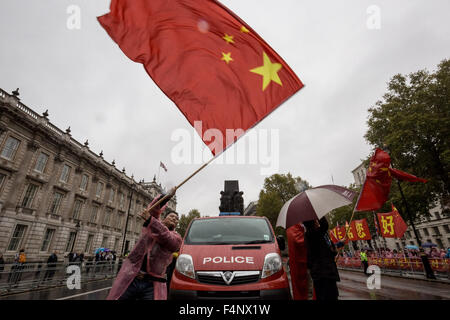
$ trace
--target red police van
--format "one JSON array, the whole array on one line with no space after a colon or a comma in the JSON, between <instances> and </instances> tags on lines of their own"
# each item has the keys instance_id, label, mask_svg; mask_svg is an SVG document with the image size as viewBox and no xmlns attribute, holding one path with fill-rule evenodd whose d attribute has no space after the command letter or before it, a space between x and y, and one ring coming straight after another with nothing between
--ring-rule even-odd
<instances>
[{"instance_id":1,"label":"red police van","mask_svg":"<svg viewBox=\"0 0 450 320\"><path fill-rule=\"evenodd\" d=\"M280 251L284 249L284 241L282 237L276 238L268 220L263 217L237 216L219 216L194 219L190 224L187 230L180 250L175 269L171 279L169 299L290 299L290 293L288 279L283 267Z\"/></svg>"}]
</instances>

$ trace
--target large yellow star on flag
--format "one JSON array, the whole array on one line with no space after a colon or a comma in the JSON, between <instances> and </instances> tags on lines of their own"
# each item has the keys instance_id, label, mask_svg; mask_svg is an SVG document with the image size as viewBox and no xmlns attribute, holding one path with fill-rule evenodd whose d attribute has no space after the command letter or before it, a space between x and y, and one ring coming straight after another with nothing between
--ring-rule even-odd
<instances>
[{"instance_id":1,"label":"large yellow star on flag","mask_svg":"<svg viewBox=\"0 0 450 320\"><path fill-rule=\"evenodd\" d=\"M272 63L269 58L267 54L263 51L263 65L259 67L250 70L250 72L252 72L263 76L263 83L262 90L264 91L270 83L272 81L282 86L282 83L279 77L277 72L283 67L280 63Z\"/></svg>"}]
</instances>

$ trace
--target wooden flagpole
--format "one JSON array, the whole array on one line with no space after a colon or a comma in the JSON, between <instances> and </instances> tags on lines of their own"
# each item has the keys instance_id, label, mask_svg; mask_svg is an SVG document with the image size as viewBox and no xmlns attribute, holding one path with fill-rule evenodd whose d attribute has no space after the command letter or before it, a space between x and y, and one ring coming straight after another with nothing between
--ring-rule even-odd
<instances>
[{"instance_id":1,"label":"wooden flagpole","mask_svg":"<svg viewBox=\"0 0 450 320\"><path fill-rule=\"evenodd\" d=\"M199 172L202 170L213 161L216 157L214 157L205 163L198 169L188 177L175 187L170 192L160 199L152 206L144 211L145 212L150 212L161 203L161 202L169 197L172 197L175 193L177 189L178 189L184 184L188 181ZM145 219L147 218L145 216L141 214L140 216Z\"/></svg>"}]
</instances>

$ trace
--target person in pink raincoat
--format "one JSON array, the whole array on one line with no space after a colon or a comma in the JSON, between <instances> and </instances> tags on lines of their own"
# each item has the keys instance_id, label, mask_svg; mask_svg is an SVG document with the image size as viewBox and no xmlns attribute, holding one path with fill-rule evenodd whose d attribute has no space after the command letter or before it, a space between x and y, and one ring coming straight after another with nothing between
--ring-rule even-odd
<instances>
[{"instance_id":1,"label":"person in pink raincoat","mask_svg":"<svg viewBox=\"0 0 450 320\"><path fill-rule=\"evenodd\" d=\"M175 212L168 214L162 222L159 218L166 206L162 208L156 208L149 212L150 207L159 200L157 196L142 214L147 218L144 224L140 237L133 249L124 262L115 280L107 298L109 300L167 300L167 294L165 274L167 266L172 262L172 253L179 250L182 240L181 236L174 230L178 222L178 217ZM173 188L171 196L176 192Z\"/></svg>"}]
</instances>

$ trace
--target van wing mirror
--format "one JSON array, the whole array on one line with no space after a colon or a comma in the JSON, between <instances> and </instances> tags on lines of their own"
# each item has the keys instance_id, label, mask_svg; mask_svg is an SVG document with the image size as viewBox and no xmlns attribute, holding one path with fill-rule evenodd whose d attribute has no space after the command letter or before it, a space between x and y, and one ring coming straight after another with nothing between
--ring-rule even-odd
<instances>
[{"instance_id":1,"label":"van wing mirror","mask_svg":"<svg viewBox=\"0 0 450 320\"><path fill-rule=\"evenodd\" d=\"M280 235L276 237L277 242L279 247L281 251L285 250L285 240L283 236L281 235Z\"/></svg>"}]
</instances>

